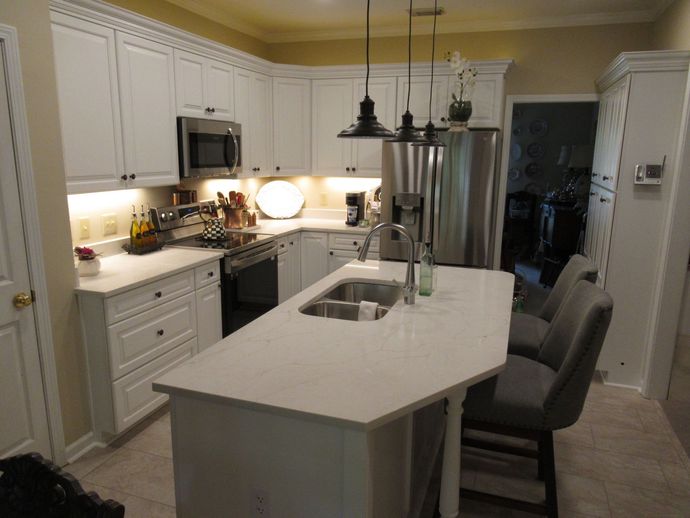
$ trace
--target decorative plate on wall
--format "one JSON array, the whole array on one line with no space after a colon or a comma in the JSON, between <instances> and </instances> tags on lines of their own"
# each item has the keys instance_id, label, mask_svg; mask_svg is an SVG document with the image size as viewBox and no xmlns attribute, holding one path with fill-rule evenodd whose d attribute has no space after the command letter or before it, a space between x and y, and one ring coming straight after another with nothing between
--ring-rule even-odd
<instances>
[{"instance_id":1,"label":"decorative plate on wall","mask_svg":"<svg viewBox=\"0 0 690 518\"><path fill-rule=\"evenodd\" d=\"M548 124L546 120L542 119L535 119L530 123L529 128L530 132L532 135L541 137L546 135L548 131Z\"/></svg>"},{"instance_id":2,"label":"decorative plate on wall","mask_svg":"<svg viewBox=\"0 0 690 518\"><path fill-rule=\"evenodd\" d=\"M523 132L523 128L520 126L516 126L518 127L513 128L512 133L514 136L518 136L522 135Z\"/></svg>"},{"instance_id":3,"label":"decorative plate on wall","mask_svg":"<svg viewBox=\"0 0 690 518\"><path fill-rule=\"evenodd\" d=\"M530 158L535 159L542 159L545 154L545 146L538 142L533 142L528 145L527 150L527 154Z\"/></svg>"},{"instance_id":4,"label":"decorative plate on wall","mask_svg":"<svg viewBox=\"0 0 690 518\"><path fill-rule=\"evenodd\" d=\"M519 168L511 168L508 172L508 178L510 181L514 181L518 180L521 176L521 172Z\"/></svg>"},{"instance_id":5,"label":"decorative plate on wall","mask_svg":"<svg viewBox=\"0 0 690 518\"><path fill-rule=\"evenodd\" d=\"M525 172L526 176L530 177L534 176L542 171L542 169L540 165L539 164L535 162L530 162L525 168Z\"/></svg>"},{"instance_id":6,"label":"decorative plate on wall","mask_svg":"<svg viewBox=\"0 0 690 518\"><path fill-rule=\"evenodd\" d=\"M305 200L303 195L299 189L291 183L284 181L271 181L261 187L256 197L256 201L259 207L264 213L270 217L279 219L290 218L297 214L303 206Z\"/></svg>"},{"instance_id":7,"label":"decorative plate on wall","mask_svg":"<svg viewBox=\"0 0 690 518\"><path fill-rule=\"evenodd\" d=\"M523 154L522 147L521 145L517 143L512 143L511 146L510 155L512 160L517 161L521 159Z\"/></svg>"}]
</instances>

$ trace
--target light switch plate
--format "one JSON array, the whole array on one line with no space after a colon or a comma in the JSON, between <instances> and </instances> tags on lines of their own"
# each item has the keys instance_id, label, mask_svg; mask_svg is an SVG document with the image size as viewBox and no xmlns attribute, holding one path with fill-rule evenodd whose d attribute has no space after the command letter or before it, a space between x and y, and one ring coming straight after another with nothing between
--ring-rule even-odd
<instances>
[{"instance_id":1,"label":"light switch plate","mask_svg":"<svg viewBox=\"0 0 690 518\"><path fill-rule=\"evenodd\" d=\"M117 216L113 212L108 214L103 214L101 218L102 219L103 233L104 236L116 234L117 232Z\"/></svg>"},{"instance_id":2,"label":"light switch plate","mask_svg":"<svg viewBox=\"0 0 690 518\"><path fill-rule=\"evenodd\" d=\"M328 193L326 192L321 192L320 195L320 205L323 206L328 206Z\"/></svg>"},{"instance_id":3,"label":"light switch plate","mask_svg":"<svg viewBox=\"0 0 690 518\"><path fill-rule=\"evenodd\" d=\"M78 219L79 231L79 239L88 239L90 236L90 217L83 217Z\"/></svg>"},{"instance_id":4,"label":"light switch plate","mask_svg":"<svg viewBox=\"0 0 690 518\"><path fill-rule=\"evenodd\" d=\"M662 183L663 165L653 164L637 164L635 167L634 183L638 185L659 185Z\"/></svg>"}]
</instances>

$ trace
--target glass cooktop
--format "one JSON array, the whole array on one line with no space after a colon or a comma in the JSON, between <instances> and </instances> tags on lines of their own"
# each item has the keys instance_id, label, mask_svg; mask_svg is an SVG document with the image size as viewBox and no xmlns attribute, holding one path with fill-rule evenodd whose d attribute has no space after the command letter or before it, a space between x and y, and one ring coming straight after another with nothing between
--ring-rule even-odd
<instances>
[{"instance_id":1,"label":"glass cooktop","mask_svg":"<svg viewBox=\"0 0 690 518\"><path fill-rule=\"evenodd\" d=\"M247 246L274 237L269 234L252 234L244 232L231 232L226 232L226 238L223 240L208 240L204 239L200 236L194 237L171 243L174 246L211 249L226 250L228 251L242 248Z\"/></svg>"}]
</instances>

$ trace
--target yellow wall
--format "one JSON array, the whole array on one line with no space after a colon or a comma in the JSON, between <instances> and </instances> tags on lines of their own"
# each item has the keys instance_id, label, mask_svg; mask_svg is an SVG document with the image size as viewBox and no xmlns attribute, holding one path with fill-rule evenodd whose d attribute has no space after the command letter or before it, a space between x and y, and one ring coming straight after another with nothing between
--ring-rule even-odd
<instances>
[{"instance_id":1,"label":"yellow wall","mask_svg":"<svg viewBox=\"0 0 690 518\"><path fill-rule=\"evenodd\" d=\"M108 0L109 3L137 13L209 39L266 59L268 58L268 44L258 39L215 22L170 3L159 0Z\"/></svg>"},{"instance_id":2,"label":"yellow wall","mask_svg":"<svg viewBox=\"0 0 690 518\"><path fill-rule=\"evenodd\" d=\"M653 30L653 44L656 49L675 49L690 50L690 0L675 0L655 23Z\"/></svg>"},{"instance_id":3,"label":"yellow wall","mask_svg":"<svg viewBox=\"0 0 690 518\"><path fill-rule=\"evenodd\" d=\"M74 273L62 154L51 34L50 29L48 0L34 0L23 2L12 0L0 0L0 22L17 28L19 37L21 62L36 188L37 206L41 224L41 233L48 288L48 292L65 437L68 444L89 431L90 425L86 379L83 375L85 367L77 309L73 293Z\"/></svg>"},{"instance_id":4,"label":"yellow wall","mask_svg":"<svg viewBox=\"0 0 690 518\"><path fill-rule=\"evenodd\" d=\"M650 50L651 44L652 24L615 24L614 25L452 34L439 34L436 40L436 57L441 60L446 51L457 50L470 59L492 59L513 58L517 65L508 72L506 86L508 94L541 94L590 93L595 91L594 81L614 57L623 51ZM359 40L326 41L270 44L270 60L275 62L306 65L356 64L364 61L364 40ZM403 37L374 38L370 51L372 63L406 62L407 58L407 39ZM413 61L429 61L431 52L431 36L414 36L413 41Z\"/></svg>"}]
</instances>

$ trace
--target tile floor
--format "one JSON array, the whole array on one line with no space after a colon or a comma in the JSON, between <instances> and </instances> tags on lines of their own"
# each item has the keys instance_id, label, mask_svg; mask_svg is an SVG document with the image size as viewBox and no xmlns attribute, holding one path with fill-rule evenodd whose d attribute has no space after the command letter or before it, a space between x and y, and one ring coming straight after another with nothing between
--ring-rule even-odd
<instances>
[{"instance_id":1,"label":"tile floor","mask_svg":"<svg viewBox=\"0 0 690 518\"><path fill-rule=\"evenodd\" d=\"M655 517L690 516L690 462L657 402L644 399L634 391L605 386L596 379L592 384L582 416L576 425L555 433L555 447L560 516L565 517ZM64 469L77 477L87 490L96 490L102 498L115 498L126 506L126 518L162 518L175 516L169 414L164 410L150 418L109 447L92 451ZM509 496L543 498L542 487L536 480L535 461L509 458L466 448L463 452L462 485L466 487L492 491ZM482 503L463 501L462 517L526 517L534 515L508 511Z\"/></svg>"},{"instance_id":2,"label":"tile floor","mask_svg":"<svg viewBox=\"0 0 690 518\"><path fill-rule=\"evenodd\" d=\"M660 402L663 409L674 431L678 437L686 452L690 455L690 336L679 335L675 352L668 399Z\"/></svg>"}]
</instances>

